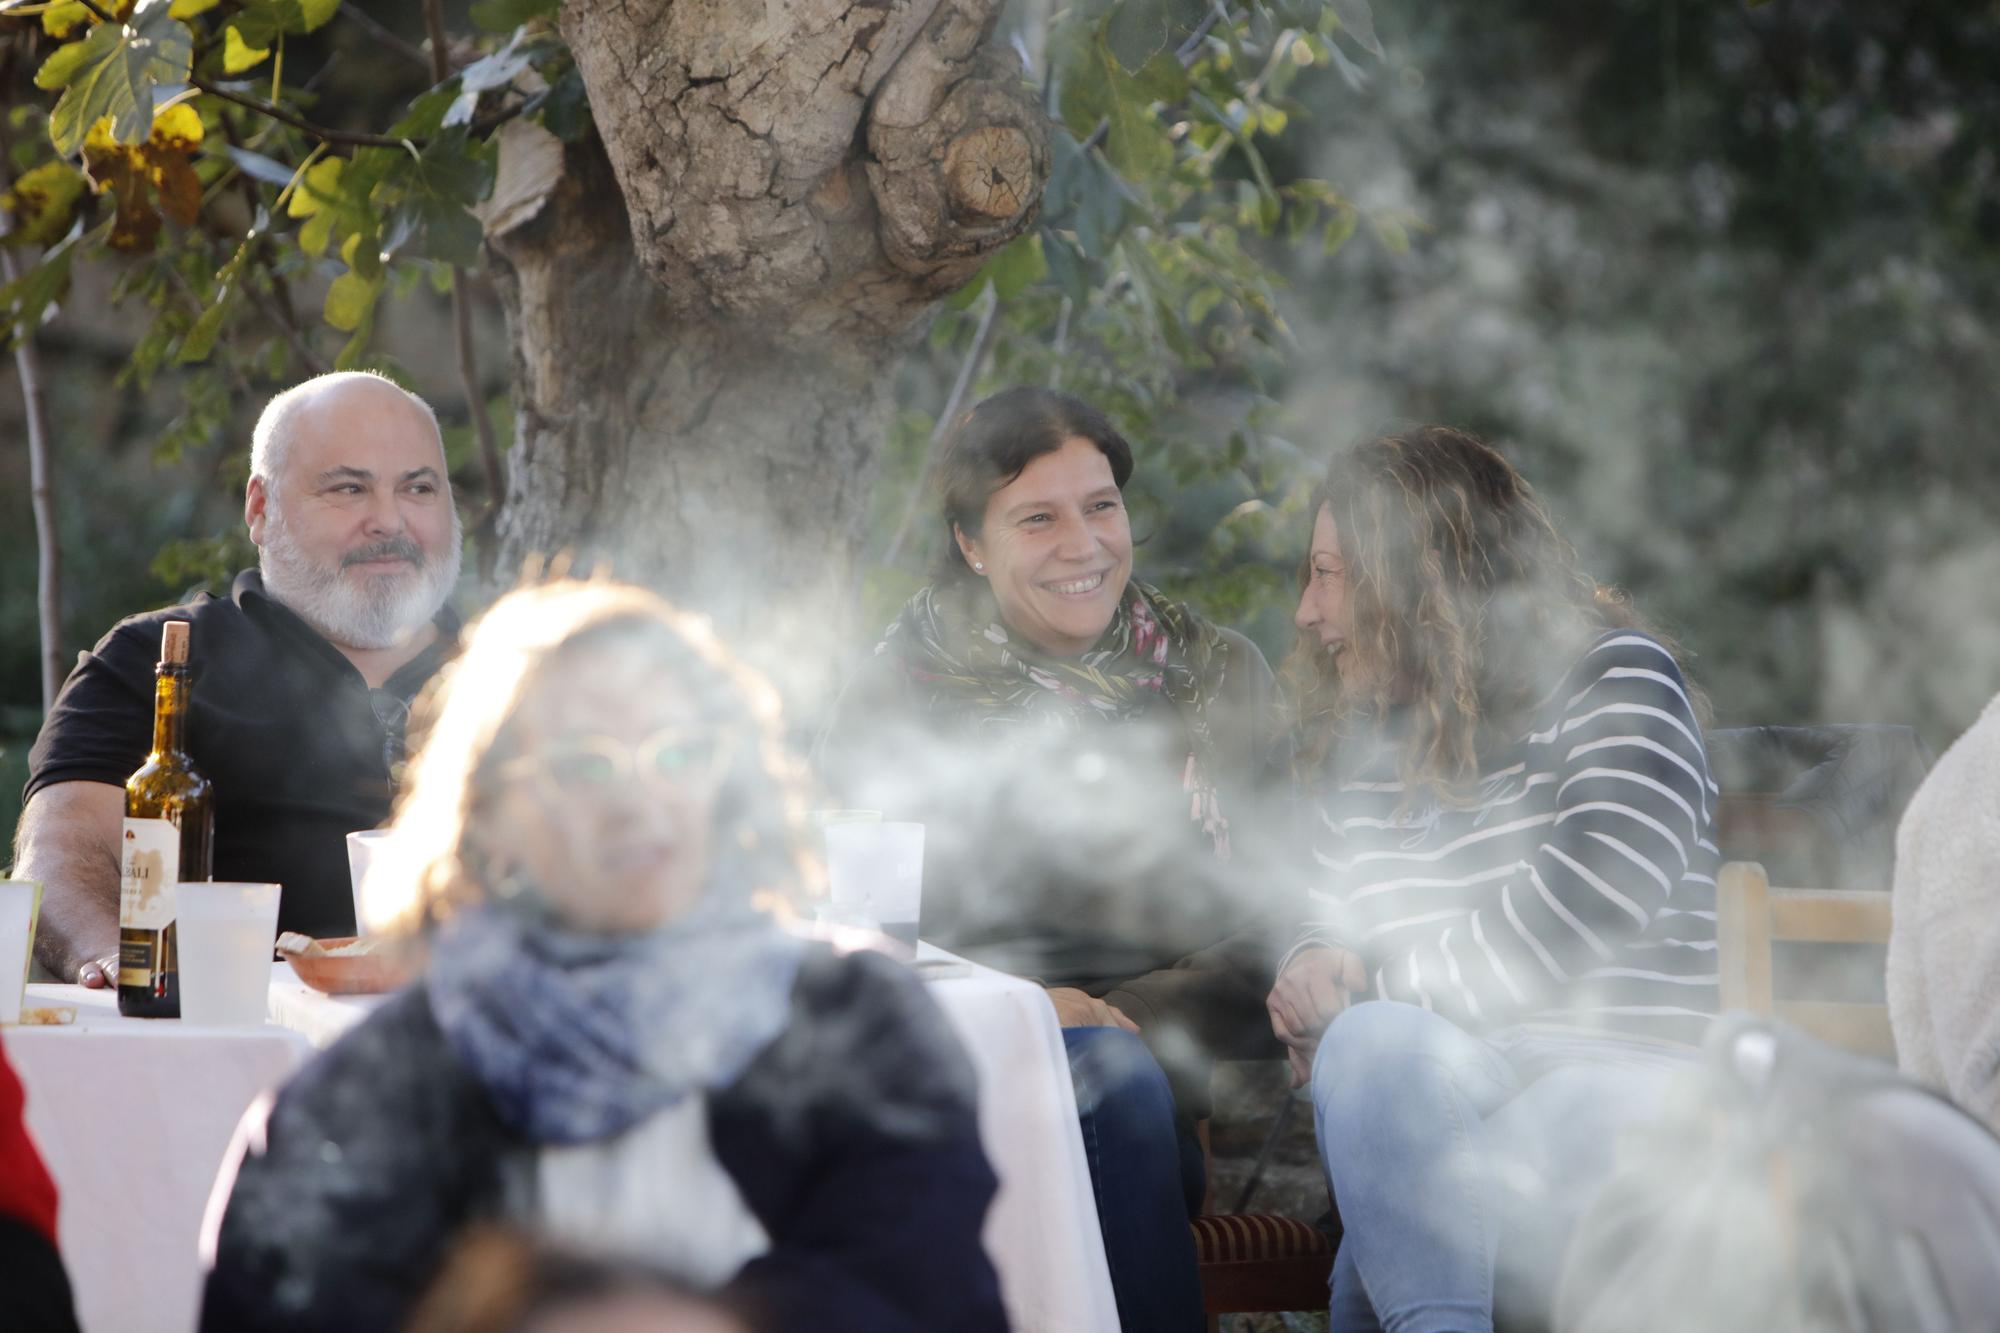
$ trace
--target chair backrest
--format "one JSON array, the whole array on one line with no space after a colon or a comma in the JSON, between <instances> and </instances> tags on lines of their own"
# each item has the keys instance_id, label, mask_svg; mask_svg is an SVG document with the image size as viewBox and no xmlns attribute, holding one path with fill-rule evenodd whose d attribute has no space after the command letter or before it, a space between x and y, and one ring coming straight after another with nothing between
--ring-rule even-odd
<instances>
[{"instance_id":1,"label":"chair backrest","mask_svg":"<svg viewBox=\"0 0 2000 1333\"><path fill-rule=\"evenodd\" d=\"M1886 882L1892 865L1895 830L1903 809L1930 767L1931 757L1918 734L1910 727L1863 724L1825 724L1812 726L1763 726L1716 730L1705 737L1710 764L1722 793L1717 810L1717 839L1725 857L1758 861L1783 882L1863 890Z\"/></svg>"},{"instance_id":2,"label":"chair backrest","mask_svg":"<svg viewBox=\"0 0 2000 1333\"><path fill-rule=\"evenodd\" d=\"M1717 910L1718 960L1723 1010L1774 1015L1831 1044L1849 1050L1894 1060L1894 1049L1886 1003L1790 1000L1773 995L1772 947L1775 940L1828 944L1887 944L1890 927L1890 896L1886 891L1772 887L1761 863L1737 860L1724 865L1718 875Z\"/></svg>"}]
</instances>

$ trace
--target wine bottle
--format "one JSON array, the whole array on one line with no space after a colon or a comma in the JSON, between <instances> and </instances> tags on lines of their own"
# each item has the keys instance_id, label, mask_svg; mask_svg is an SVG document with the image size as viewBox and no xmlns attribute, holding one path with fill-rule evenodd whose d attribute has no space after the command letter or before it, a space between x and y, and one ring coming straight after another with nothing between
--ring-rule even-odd
<instances>
[{"instance_id":1,"label":"wine bottle","mask_svg":"<svg viewBox=\"0 0 2000 1333\"><path fill-rule=\"evenodd\" d=\"M153 743L145 763L128 779L121 842L120 938L118 966L118 1006L121 1014L140 1017L179 1017L179 1003L175 890L180 882L212 878L213 796L209 781L196 771L184 747L190 688L188 660L190 627L185 621L168 621L164 627L160 660L157 664Z\"/></svg>"}]
</instances>

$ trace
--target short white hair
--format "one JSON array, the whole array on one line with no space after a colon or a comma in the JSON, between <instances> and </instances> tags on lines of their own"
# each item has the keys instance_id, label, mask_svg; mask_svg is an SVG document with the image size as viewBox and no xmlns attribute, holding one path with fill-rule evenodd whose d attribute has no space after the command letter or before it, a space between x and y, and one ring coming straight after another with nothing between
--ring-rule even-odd
<instances>
[{"instance_id":1,"label":"short white hair","mask_svg":"<svg viewBox=\"0 0 2000 1333\"><path fill-rule=\"evenodd\" d=\"M403 388L388 377L373 371L331 371L308 379L277 394L266 404L253 429L249 474L271 486L283 467L293 440L292 425L297 414L322 393L361 381L377 381L401 393L426 416L442 451L442 436L434 410L423 398Z\"/></svg>"}]
</instances>

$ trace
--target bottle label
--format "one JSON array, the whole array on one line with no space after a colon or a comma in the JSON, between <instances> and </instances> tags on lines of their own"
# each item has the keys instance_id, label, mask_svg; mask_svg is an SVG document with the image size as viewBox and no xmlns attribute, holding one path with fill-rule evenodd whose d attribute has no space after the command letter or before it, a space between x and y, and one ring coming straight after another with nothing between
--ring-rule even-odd
<instances>
[{"instance_id":1,"label":"bottle label","mask_svg":"<svg viewBox=\"0 0 2000 1333\"><path fill-rule=\"evenodd\" d=\"M162 930L175 920L175 900L180 858L179 831L168 819L127 818L122 821L120 923L122 928Z\"/></svg>"}]
</instances>

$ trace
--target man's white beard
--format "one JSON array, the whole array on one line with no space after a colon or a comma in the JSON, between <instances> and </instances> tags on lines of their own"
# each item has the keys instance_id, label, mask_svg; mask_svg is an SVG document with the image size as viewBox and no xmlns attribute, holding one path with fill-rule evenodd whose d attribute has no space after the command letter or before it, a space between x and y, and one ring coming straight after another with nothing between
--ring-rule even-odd
<instances>
[{"instance_id":1,"label":"man's white beard","mask_svg":"<svg viewBox=\"0 0 2000 1333\"><path fill-rule=\"evenodd\" d=\"M457 582L461 566L462 523L454 510L449 544L442 556L424 560L418 547L420 563L412 567L416 575L368 575L357 581L348 577L337 562L332 567L317 564L299 548L275 503L267 506L264 540L260 548L259 566L266 592L335 644L365 650L392 648L434 617Z\"/></svg>"}]
</instances>

